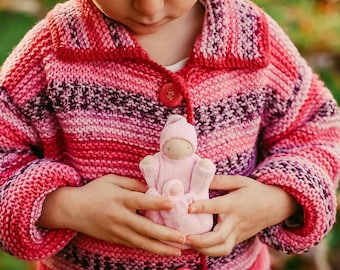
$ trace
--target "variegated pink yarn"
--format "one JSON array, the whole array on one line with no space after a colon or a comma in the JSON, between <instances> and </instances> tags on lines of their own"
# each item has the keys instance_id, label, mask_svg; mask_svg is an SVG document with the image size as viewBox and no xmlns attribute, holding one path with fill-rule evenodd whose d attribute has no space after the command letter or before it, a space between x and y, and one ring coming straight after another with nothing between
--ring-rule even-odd
<instances>
[{"instance_id":1,"label":"variegated pink yarn","mask_svg":"<svg viewBox=\"0 0 340 270\"><path fill-rule=\"evenodd\" d=\"M39 269L175 269L181 267L195 269L262 270L269 267L266 244L282 252L295 253L310 249L323 238L335 222L336 205L335 192L339 178L340 158L340 115L336 101L301 57L296 49L277 24L259 8L246 0L207 0L205 4L206 14L202 31L185 66L177 72L172 72L152 60L125 27L109 19L97 10L90 0L70 0L57 6L25 36L2 66L0 80L0 248L20 258L39 261ZM289 228L283 223L267 228L255 237L237 245L229 256L222 257L206 257L191 250L184 251L181 257L165 257L94 239L70 230L47 230L35 226L45 196L57 188L68 185L81 186L99 177L111 173L143 180L138 164L143 157L158 151L161 130L170 114L184 115L196 128L198 139L197 154L212 160L217 168L217 174L244 175L267 184L279 186L292 195L301 204L303 224L298 228ZM166 107L160 97L161 89L182 96L179 106ZM219 192L211 192L210 196L217 196Z\"/></svg>"}]
</instances>

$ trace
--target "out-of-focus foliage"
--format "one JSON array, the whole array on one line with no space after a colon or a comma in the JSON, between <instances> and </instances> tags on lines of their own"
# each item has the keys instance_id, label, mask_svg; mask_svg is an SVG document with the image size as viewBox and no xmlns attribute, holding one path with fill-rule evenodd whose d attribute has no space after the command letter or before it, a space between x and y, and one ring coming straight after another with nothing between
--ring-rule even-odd
<instances>
[{"instance_id":1,"label":"out-of-focus foliage","mask_svg":"<svg viewBox=\"0 0 340 270\"><path fill-rule=\"evenodd\" d=\"M340 0L274 0L270 1L266 0L255 0L256 3L263 8L275 18L287 32L297 46L301 49L303 53L324 52L332 51L333 52L340 53Z\"/></svg>"},{"instance_id":2,"label":"out-of-focus foliage","mask_svg":"<svg viewBox=\"0 0 340 270\"><path fill-rule=\"evenodd\" d=\"M40 19L45 15L48 10L52 8L55 4L63 1L51 0L0 0L0 66L13 48L20 40L27 31Z\"/></svg>"},{"instance_id":3,"label":"out-of-focus foliage","mask_svg":"<svg viewBox=\"0 0 340 270\"><path fill-rule=\"evenodd\" d=\"M340 0L253 0L279 23L311 65L324 81L327 87L331 90L340 104ZM0 0L0 66L14 46L19 42L23 35L57 3L64 0ZM305 255L293 255L287 256L273 252L273 270L340 270L340 216L338 216L337 222L333 229L322 244ZM9 255L0 252L0 270L32 270L32 264L25 263Z\"/></svg>"},{"instance_id":4,"label":"out-of-focus foliage","mask_svg":"<svg viewBox=\"0 0 340 270\"><path fill-rule=\"evenodd\" d=\"M330 89L340 104L340 0L253 0L277 21L286 32L300 51L306 58Z\"/></svg>"},{"instance_id":5,"label":"out-of-focus foliage","mask_svg":"<svg viewBox=\"0 0 340 270\"><path fill-rule=\"evenodd\" d=\"M63 1L53 0L41 0L39 1L42 5L43 6L49 9L53 7L56 3L60 2L64 2Z\"/></svg>"},{"instance_id":6,"label":"out-of-focus foliage","mask_svg":"<svg viewBox=\"0 0 340 270\"><path fill-rule=\"evenodd\" d=\"M15 12L3 11L0 10L0 26L1 24L0 31L0 65L7 56L10 51L18 42L26 31L31 28L31 26L36 22L36 17L28 14L22 13L24 14L19 14Z\"/></svg>"},{"instance_id":7,"label":"out-of-focus foliage","mask_svg":"<svg viewBox=\"0 0 340 270\"><path fill-rule=\"evenodd\" d=\"M31 265L23 261L15 259L15 258L8 255L6 253L0 252L0 270L29 270L33 269Z\"/></svg>"}]
</instances>

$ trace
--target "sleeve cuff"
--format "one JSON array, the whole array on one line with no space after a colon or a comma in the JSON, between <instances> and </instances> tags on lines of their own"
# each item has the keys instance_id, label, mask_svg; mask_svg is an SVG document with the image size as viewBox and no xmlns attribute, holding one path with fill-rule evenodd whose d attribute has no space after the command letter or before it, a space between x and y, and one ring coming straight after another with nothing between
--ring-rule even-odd
<instances>
[{"instance_id":1,"label":"sleeve cuff","mask_svg":"<svg viewBox=\"0 0 340 270\"><path fill-rule=\"evenodd\" d=\"M56 253L64 247L77 233L67 229L44 229L37 226L35 224L41 212L43 202L47 194L62 186L80 186L81 182L80 176L72 167L62 164L50 161L45 161L39 160L28 165L24 171L14 177L10 182L12 182L7 193L5 201L7 205L2 205L1 216L8 217L0 222L1 226L1 233L3 240L4 249L11 254L20 258L28 260L39 260Z\"/></svg>"},{"instance_id":2,"label":"sleeve cuff","mask_svg":"<svg viewBox=\"0 0 340 270\"><path fill-rule=\"evenodd\" d=\"M286 253L300 253L308 250L320 242L332 227L335 221L336 207L335 190L328 175L323 171L318 169L309 163L305 163L300 159L291 158L287 159L274 160L264 163L253 173L252 177L263 183L280 187L293 196L301 207L300 211L287 220L281 223L267 228L260 233L260 237L261 241L276 249Z\"/></svg>"}]
</instances>

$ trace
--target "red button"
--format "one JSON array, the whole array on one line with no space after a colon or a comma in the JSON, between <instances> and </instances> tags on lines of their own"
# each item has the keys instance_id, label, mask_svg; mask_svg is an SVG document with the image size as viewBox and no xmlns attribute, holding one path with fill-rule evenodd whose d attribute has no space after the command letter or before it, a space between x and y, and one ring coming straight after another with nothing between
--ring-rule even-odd
<instances>
[{"instance_id":1,"label":"red button","mask_svg":"<svg viewBox=\"0 0 340 270\"><path fill-rule=\"evenodd\" d=\"M182 103L183 98L182 94L178 91L173 83L166 83L160 90L160 94L159 92L160 98L160 100L165 106L173 108L176 107Z\"/></svg>"}]
</instances>

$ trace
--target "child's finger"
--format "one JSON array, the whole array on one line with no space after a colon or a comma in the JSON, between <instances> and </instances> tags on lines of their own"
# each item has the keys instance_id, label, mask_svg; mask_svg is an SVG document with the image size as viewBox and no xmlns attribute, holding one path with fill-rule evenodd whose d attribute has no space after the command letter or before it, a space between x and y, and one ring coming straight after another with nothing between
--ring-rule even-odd
<instances>
[{"instance_id":1,"label":"child's finger","mask_svg":"<svg viewBox=\"0 0 340 270\"><path fill-rule=\"evenodd\" d=\"M143 193L136 192L132 192L126 196L126 200L123 202L126 207L130 209L145 210L167 210L171 209L173 205L172 201L168 198L166 197L147 195Z\"/></svg>"},{"instance_id":2,"label":"child's finger","mask_svg":"<svg viewBox=\"0 0 340 270\"><path fill-rule=\"evenodd\" d=\"M244 187L246 184L247 178L237 175L215 175L210 185L210 189L217 190L223 190L228 191L233 190Z\"/></svg>"},{"instance_id":3,"label":"child's finger","mask_svg":"<svg viewBox=\"0 0 340 270\"><path fill-rule=\"evenodd\" d=\"M115 175L111 174L112 175L105 175L102 179L108 180L111 183L120 187L121 188L131 190L131 191L146 192L147 188L148 187L144 184L135 179L127 177Z\"/></svg>"},{"instance_id":4,"label":"child's finger","mask_svg":"<svg viewBox=\"0 0 340 270\"><path fill-rule=\"evenodd\" d=\"M187 236L186 244L197 250L202 253L209 256L224 256L229 254L235 244L235 237L232 231L232 225L228 222L217 224L218 228L215 226L214 230L208 233L200 235L193 235Z\"/></svg>"},{"instance_id":5,"label":"child's finger","mask_svg":"<svg viewBox=\"0 0 340 270\"><path fill-rule=\"evenodd\" d=\"M133 248L137 248L151 252L157 254L165 256L180 256L181 254L180 249L168 245L150 237L151 236L141 234L132 229L127 226L119 228L121 229L120 236L115 236L114 242L128 246Z\"/></svg>"},{"instance_id":6,"label":"child's finger","mask_svg":"<svg viewBox=\"0 0 340 270\"><path fill-rule=\"evenodd\" d=\"M191 214L199 213L216 214L225 213L229 212L230 208L225 197L229 195L224 195L224 196L217 197L207 200L200 200L196 201L189 206L188 212Z\"/></svg>"},{"instance_id":7,"label":"child's finger","mask_svg":"<svg viewBox=\"0 0 340 270\"><path fill-rule=\"evenodd\" d=\"M147 236L148 238L152 238L160 241L164 241L177 243L182 244L185 242L186 236L183 234L175 230L162 225L160 225L142 216L131 213L130 219L128 222L130 228L136 232L141 235Z\"/></svg>"},{"instance_id":8,"label":"child's finger","mask_svg":"<svg viewBox=\"0 0 340 270\"><path fill-rule=\"evenodd\" d=\"M229 235L225 242L218 245L212 246L206 248L202 248L196 250L199 252L207 256L217 257L222 256L226 256L230 254L235 245L235 240L234 235Z\"/></svg>"},{"instance_id":9,"label":"child's finger","mask_svg":"<svg viewBox=\"0 0 340 270\"><path fill-rule=\"evenodd\" d=\"M181 251L180 249L166 244L151 238L146 237L133 232L131 232L129 240L133 247L136 247L153 253L165 256L179 256L181 255Z\"/></svg>"}]
</instances>

